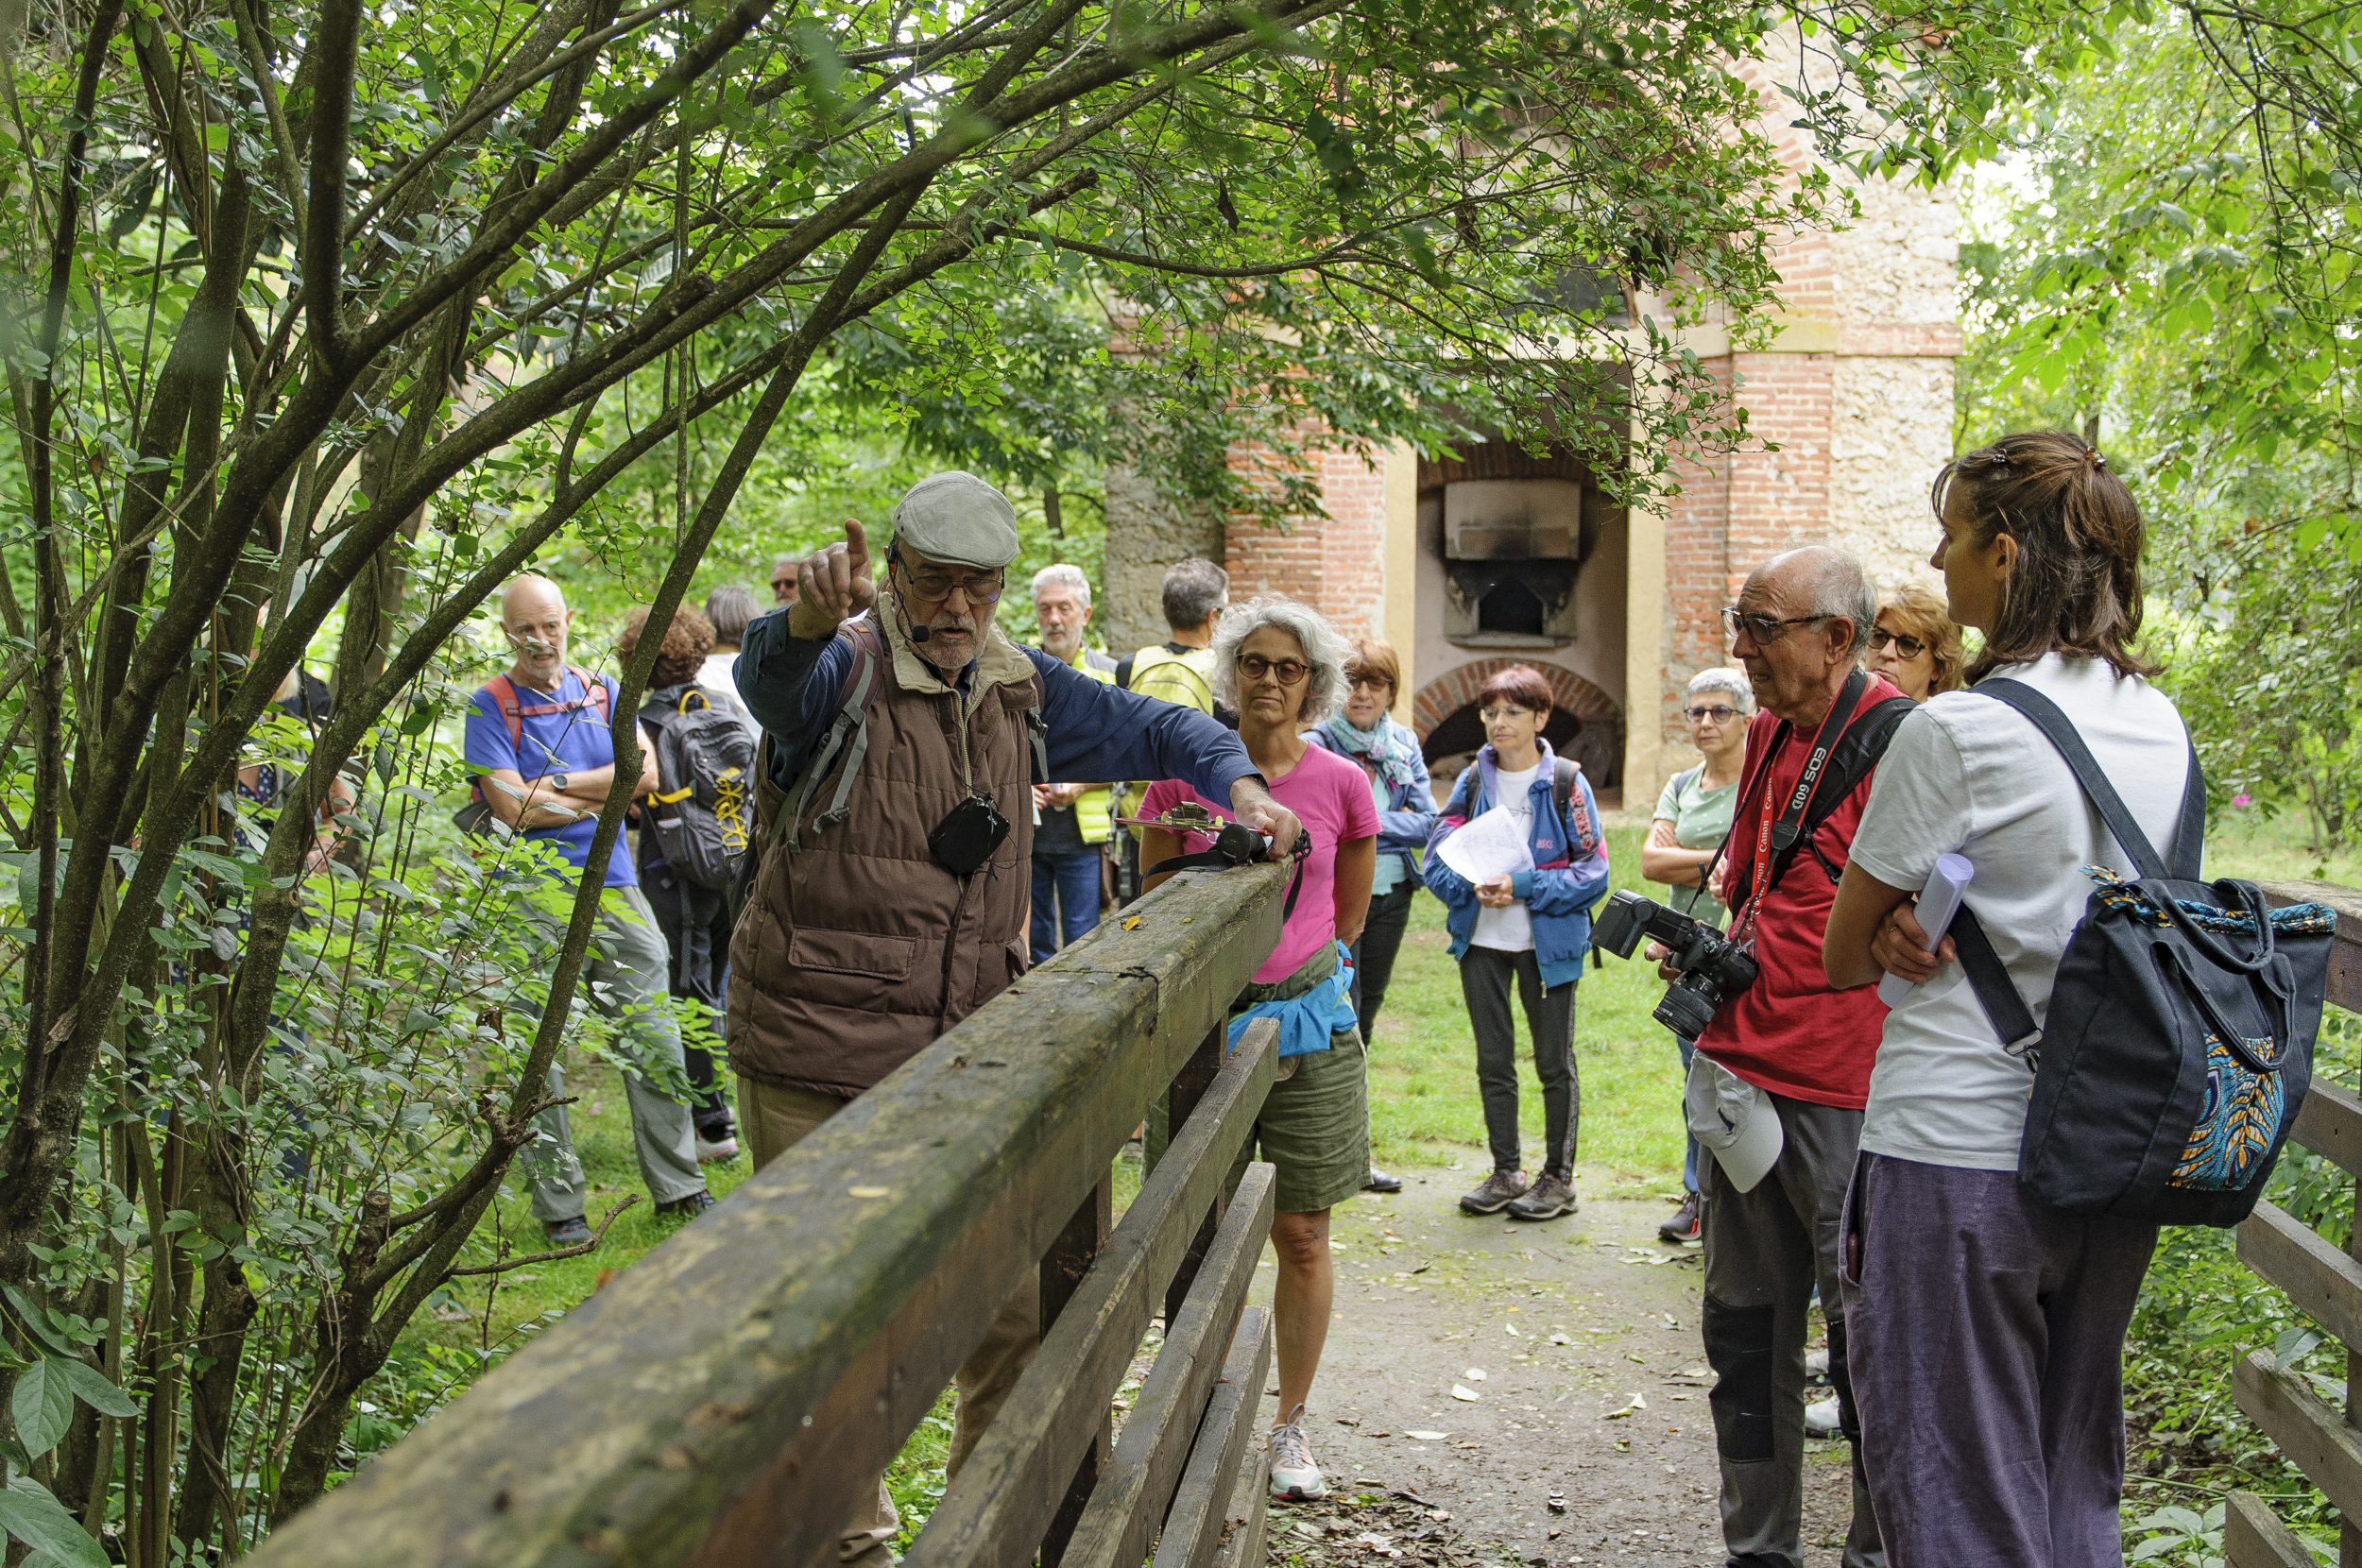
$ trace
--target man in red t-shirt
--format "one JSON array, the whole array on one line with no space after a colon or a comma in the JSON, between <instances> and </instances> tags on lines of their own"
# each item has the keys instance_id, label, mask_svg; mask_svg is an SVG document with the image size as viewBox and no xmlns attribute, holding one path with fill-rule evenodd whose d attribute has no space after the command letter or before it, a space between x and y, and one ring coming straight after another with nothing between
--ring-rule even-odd
<instances>
[{"instance_id":1,"label":"man in red t-shirt","mask_svg":"<svg viewBox=\"0 0 2362 1568\"><path fill-rule=\"evenodd\" d=\"M1725 1544L1733 1568L1799 1568L1807 1311L1816 1284L1827 1321L1830 1372L1840 1399L1841 1432L1857 1439L1840 1304L1840 1224L1885 1010L1872 986L1833 992L1823 970L1822 943L1839 878L1871 787L1867 772L1817 827L1782 855L1775 828L1787 811L1809 821L1828 805L1801 791L1808 759L1880 703L1902 694L1882 677L1861 681L1848 715L1823 729L1856 673L1874 620L1877 595L1859 563L1842 551L1814 545L1772 558L1752 573L1736 605L1722 612L1760 707L1748 735L1747 761L1717 890L1739 895L1730 935L1753 946L1758 980L1721 1001L1696 1048L1757 1089L1756 1116L1777 1116L1784 1142L1772 1168L1743 1193L1714 1159L1702 1164L1705 1354L1718 1377L1709 1400L1717 1429ZM1841 1559L1846 1568L1878 1568L1885 1560L1857 1456L1853 1518ZM1837 775L1825 754L1815 785Z\"/></svg>"}]
</instances>

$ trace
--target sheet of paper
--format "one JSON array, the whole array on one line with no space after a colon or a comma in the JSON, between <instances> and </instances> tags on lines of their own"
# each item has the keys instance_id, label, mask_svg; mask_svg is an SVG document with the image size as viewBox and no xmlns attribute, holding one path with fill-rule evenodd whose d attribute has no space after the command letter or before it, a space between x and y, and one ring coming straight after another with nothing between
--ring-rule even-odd
<instances>
[{"instance_id":1,"label":"sheet of paper","mask_svg":"<svg viewBox=\"0 0 2362 1568\"><path fill-rule=\"evenodd\" d=\"M1446 865L1473 883L1533 868L1528 835L1515 817L1498 806L1470 821L1444 840L1437 850Z\"/></svg>"}]
</instances>

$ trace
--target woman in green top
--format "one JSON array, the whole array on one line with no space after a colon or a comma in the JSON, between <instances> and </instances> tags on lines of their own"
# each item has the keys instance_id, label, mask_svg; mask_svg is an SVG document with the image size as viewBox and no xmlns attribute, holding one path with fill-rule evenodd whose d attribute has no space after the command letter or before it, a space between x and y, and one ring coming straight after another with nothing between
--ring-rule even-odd
<instances>
[{"instance_id":1,"label":"woman in green top","mask_svg":"<svg viewBox=\"0 0 2362 1568\"><path fill-rule=\"evenodd\" d=\"M1746 733L1754 704L1750 683L1742 671L1721 668L1702 671L1689 681L1686 714L1693 741L1703 758L1703 765L1673 776L1661 795L1641 861L1644 878L1671 885L1670 908L1720 926L1726 912L1704 885L1707 868L1730 828L1746 755ZM1697 1140L1688 1137L1684 1173L1686 1195L1682 1207L1659 1230L1665 1239L1685 1243L1700 1236ZM1686 1072L1691 1056L1692 1041L1676 1036Z\"/></svg>"}]
</instances>

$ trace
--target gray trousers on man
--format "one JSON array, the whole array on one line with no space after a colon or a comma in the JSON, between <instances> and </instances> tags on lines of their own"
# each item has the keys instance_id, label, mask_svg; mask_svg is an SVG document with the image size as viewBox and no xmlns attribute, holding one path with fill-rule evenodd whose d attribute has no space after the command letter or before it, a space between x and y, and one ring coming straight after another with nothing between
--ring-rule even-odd
<instances>
[{"instance_id":1,"label":"gray trousers on man","mask_svg":"<svg viewBox=\"0 0 2362 1568\"><path fill-rule=\"evenodd\" d=\"M1862 1113L1766 1094L1781 1121L1786 1141L1776 1165L1747 1193L1735 1190L1711 1152L1700 1161L1704 1270L1703 1340L1717 1381L1708 1398L1717 1432L1721 1484L1720 1506L1729 1568L1800 1568L1806 1328L1810 1300L1817 1285L1827 1323L1831 1378L1840 1401L1840 1429L1855 1445L1853 1514L1841 1559L1844 1568L1883 1568L1886 1559L1865 1484L1850 1380L1839 1269L1841 1207L1857 1150Z\"/></svg>"},{"instance_id":2,"label":"gray trousers on man","mask_svg":"<svg viewBox=\"0 0 2362 1568\"><path fill-rule=\"evenodd\" d=\"M1844 1284L1871 1488L1897 1568L2114 1568L2123 1562L2120 1512L2125 1447L2121 1383L2123 1340L2159 1231L2155 1224L2063 1215L2021 1185L2014 1171L1941 1167L1869 1153L1861 1158L1845 1220L1853 1273Z\"/></svg>"},{"instance_id":3,"label":"gray trousers on man","mask_svg":"<svg viewBox=\"0 0 2362 1568\"><path fill-rule=\"evenodd\" d=\"M630 1057L685 1086L683 1043L668 994L669 952L645 896L637 886L605 889L583 978L590 1007L603 1016L622 1022L623 1046ZM623 1073L641 1174L653 1200L662 1204L706 1189L697 1159L691 1106L663 1094L639 1071ZM534 1118L539 1137L527 1149L528 1167L536 1176L531 1212L544 1223L585 1216L589 1191L562 1104ZM541 963L554 966L564 928L535 923L552 946ZM563 1067L554 1061L546 1079L552 1096L564 1095Z\"/></svg>"}]
</instances>

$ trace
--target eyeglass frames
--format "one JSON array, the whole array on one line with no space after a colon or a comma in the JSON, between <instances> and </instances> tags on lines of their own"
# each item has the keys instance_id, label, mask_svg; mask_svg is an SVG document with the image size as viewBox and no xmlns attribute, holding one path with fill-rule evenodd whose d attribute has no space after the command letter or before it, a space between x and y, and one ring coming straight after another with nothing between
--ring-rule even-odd
<instances>
[{"instance_id":1,"label":"eyeglass frames","mask_svg":"<svg viewBox=\"0 0 2362 1568\"><path fill-rule=\"evenodd\" d=\"M1720 610L1720 618L1734 639L1743 628L1759 646L1767 646L1783 639L1792 626L1815 623L1836 618L1830 615L1811 615L1783 619L1764 614L1743 612L1735 605Z\"/></svg>"},{"instance_id":2,"label":"eyeglass frames","mask_svg":"<svg viewBox=\"0 0 2362 1568\"><path fill-rule=\"evenodd\" d=\"M1891 642L1904 658L1915 658L1930 646L1920 639L1891 631L1884 627L1874 627L1870 634L1869 644L1874 651L1883 651Z\"/></svg>"},{"instance_id":3,"label":"eyeglass frames","mask_svg":"<svg viewBox=\"0 0 2362 1568\"><path fill-rule=\"evenodd\" d=\"M1694 706L1685 709L1687 718L1694 724L1710 721L1717 724L1724 724L1736 716L1737 708L1724 705Z\"/></svg>"},{"instance_id":4,"label":"eyeglass frames","mask_svg":"<svg viewBox=\"0 0 2362 1568\"><path fill-rule=\"evenodd\" d=\"M1275 674L1282 687L1292 688L1303 682L1309 673L1309 665L1295 659L1270 660L1258 655L1242 655L1236 661L1237 670L1250 682L1259 682L1268 674Z\"/></svg>"}]
</instances>

